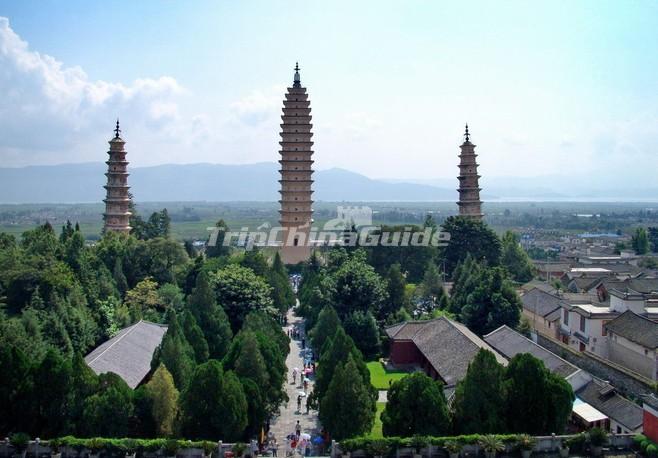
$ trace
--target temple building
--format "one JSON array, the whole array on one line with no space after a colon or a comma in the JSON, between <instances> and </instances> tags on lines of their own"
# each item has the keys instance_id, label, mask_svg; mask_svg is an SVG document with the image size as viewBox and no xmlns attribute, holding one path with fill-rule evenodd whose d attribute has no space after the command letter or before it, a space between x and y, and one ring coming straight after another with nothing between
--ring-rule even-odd
<instances>
[{"instance_id":1,"label":"temple building","mask_svg":"<svg viewBox=\"0 0 658 458\"><path fill-rule=\"evenodd\" d=\"M470 142L470 136L467 123L464 136L465 140L461 146L460 161L459 167L460 173L458 177L459 183L459 202L457 202L459 209L459 215L477 220L481 220L483 216L481 206L479 182L478 181L480 177L477 172L478 165L476 161L477 156L474 151L475 145Z\"/></svg>"},{"instance_id":2,"label":"temple building","mask_svg":"<svg viewBox=\"0 0 658 458\"><path fill-rule=\"evenodd\" d=\"M311 244L309 238L313 212L312 205L313 164L311 110L306 88L302 87L298 65L296 65L293 84L287 91L283 105L280 150L281 157L280 180L280 222L282 229L281 259L285 264L294 264L307 260L311 253Z\"/></svg>"},{"instance_id":3,"label":"temple building","mask_svg":"<svg viewBox=\"0 0 658 458\"><path fill-rule=\"evenodd\" d=\"M105 162L108 166L108 170L106 174L107 179L107 183L104 187L106 190L104 221L104 231L112 231L124 233L129 233L131 229L129 222L131 214L130 210L131 198L129 192L129 187L127 181L128 177L126 156L126 152L124 148L125 142L120 136L121 131L119 127L119 121L117 120L114 138L109 141L110 146L109 155L109 160Z\"/></svg>"}]
</instances>

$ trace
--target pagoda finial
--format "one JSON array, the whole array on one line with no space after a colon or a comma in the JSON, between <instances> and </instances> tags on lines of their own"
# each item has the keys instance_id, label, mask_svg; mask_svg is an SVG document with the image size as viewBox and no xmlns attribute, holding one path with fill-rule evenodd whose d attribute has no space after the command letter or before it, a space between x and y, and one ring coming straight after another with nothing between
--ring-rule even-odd
<instances>
[{"instance_id":1,"label":"pagoda finial","mask_svg":"<svg viewBox=\"0 0 658 458\"><path fill-rule=\"evenodd\" d=\"M116 126L116 127L114 131L115 133L115 138L120 138L120 131L121 133L120 127L119 120L117 117Z\"/></svg>"},{"instance_id":2,"label":"pagoda finial","mask_svg":"<svg viewBox=\"0 0 658 458\"><path fill-rule=\"evenodd\" d=\"M293 87L301 87L299 69L300 71L299 66L297 61L294 69L295 71L293 85Z\"/></svg>"},{"instance_id":3,"label":"pagoda finial","mask_svg":"<svg viewBox=\"0 0 658 458\"><path fill-rule=\"evenodd\" d=\"M465 132L464 137L466 142L468 142L470 138L469 129L468 130L468 125L466 122L465 128Z\"/></svg>"}]
</instances>

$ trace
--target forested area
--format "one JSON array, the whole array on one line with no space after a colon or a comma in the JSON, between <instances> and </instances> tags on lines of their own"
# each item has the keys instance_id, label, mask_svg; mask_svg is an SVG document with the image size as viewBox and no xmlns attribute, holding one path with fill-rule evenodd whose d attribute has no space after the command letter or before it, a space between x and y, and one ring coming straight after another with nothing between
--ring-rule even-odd
<instances>
[{"instance_id":1,"label":"forested area","mask_svg":"<svg viewBox=\"0 0 658 458\"><path fill-rule=\"evenodd\" d=\"M252 437L286 395L282 388L289 339L280 327L281 316L295 301L286 270L277 255L271 263L258 251L239 253L217 252L204 256L169 238L169 220L165 211L155 213L146 221L132 221L136 231L130 237L108 232L95 245L86 245L78 227L68 223L58 232L49 223L24 233L20 240L0 233L0 368L0 435L18 431L45 438L65 435L123 437L177 437L241 440ZM96 375L86 364L82 356L120 330L140 320L166 324L169 328L153 358L153 376L134 391L115 373Z\"/></svg>"},{"instance_id":2,"label":"forested area","mask_svg":"<svg viewBox=\"0 0 658 458\"><path fill-rule=\"evenodd\" d=\"M260 251L216 246L199 255L190 244L180 244L169 237L169 217L165 211L155 213L146 221L134 221L135 232L129 236L108 233L92 245L87 245L79 228L68 223L57 232L49 223L24 233L19 241L5 234L0 235L0 364L4 369L0 383L0 410L9 414L0 418L0 433L24 431L33 436L181 437L233 441L254 437L286 398L283 388L289 342L280 325L283 315L295 303L287 272L278 255L269 259ZM450 217L442 227L452 235L447 247L373 247L333 248L313 255L308 262L296 267L302 277L297 314L303 315L318 367L310 404L319 409L320 421L336 440L369 433L375 419L376 391L371 384L366 364L388 352L384 326L413 318L422 320L445 316L461 321L479 335L503 325L518 327L521 306L513 284L529 280L533 274L531 264L512 232L499 238L483 223ZM483 432L539 432L550 425L513 424L516 413L495 410L509 405L506 392L529 381L516 377L512 368L485 367L492 374L478 375L477 368L459 386L454 410L448 409L442 386L421 373L392 384L390 404L382 416L385 433L399 435L477 432L457 425L493 421L490 417L469 420L460 408L479 402L473 392L474 380L495 376L500 379L491 409L499 423ZM133 391L116 374L95 375L82 358L90 350L140 319L168 325L168 330L153 357L151 379ZM520 374L534 367L534 384L543 384L539 394L554 391L561 401L568 398L563 386L533 362L520 361ZM413 418L431 410L432 421L419 422ZM451 296L446 293L443 281L453 281ZM562 409L545 415L560 421ZM422 389L424 397L408 395ZM428 217L423 227L436 224Z\"/></svg>"}]
</instances>

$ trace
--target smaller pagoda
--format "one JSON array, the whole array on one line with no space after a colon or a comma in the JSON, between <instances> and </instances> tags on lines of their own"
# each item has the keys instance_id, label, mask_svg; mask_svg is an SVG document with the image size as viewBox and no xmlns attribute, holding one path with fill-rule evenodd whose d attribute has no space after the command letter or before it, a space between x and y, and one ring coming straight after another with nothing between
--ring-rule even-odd
<instances>
[{"instance_id":1,"label":"smaller pagoda","mask_svg":"<svg viewBox=\"0 0 658 458\"><path fill-rule=\"evenodd\" d=\"M457 202L459 209L459 215L465 217L474 219L480 221L483 216L481 206L479 180L480 176L477 171L478 163L475 161L477 156L474 151L475 145L470 142L470 136L468 126L466 123L464 136L465 142L459 147L461 148L459 169L460 173L458 177L459 183L459 202Z\"/></svg>"},{"instance_id":2,"label":"smaller pagoda","mask_svg":"<svg viewBox=\"0 0 658 458\"><path fill-rule=\"evenodd\" d=\"M131 215L130 209L131 203L131 198L129 192L127 167L126 152L124 148L125 142L120 136L121 132L118 119L117 119L114 137L110 141L109 159L106 163L108 167L106 175L107 179L107 183L104 187L106 190L104 221L104 231L110 231L124 233L128 234L131 229L129 220Z\"/></svg>"}]
</instances>

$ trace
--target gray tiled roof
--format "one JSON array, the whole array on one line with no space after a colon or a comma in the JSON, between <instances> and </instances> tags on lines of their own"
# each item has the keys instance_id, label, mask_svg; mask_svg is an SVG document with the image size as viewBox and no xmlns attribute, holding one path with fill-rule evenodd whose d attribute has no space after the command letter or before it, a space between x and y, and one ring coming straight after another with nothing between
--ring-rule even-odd
<instances>
[{"instance_id":1,"label":"gray tiled roof","mask_svg":"<svg viewBox=\"0 0 658 458\"><path fill-rule=\"evenodd\" d=\"M510 359L518 354L524 353L528 353L541 360L550 371L566 378L580 370L580 369L517 332L505 325L504 325L484 336L484 340L490 345L506 357Z\"/></svg>"},{"instance_id":2,"label":"gray tiled roof","mask_svg":"<svg viewBox=\"0 0 658 458\"><path fill-rule=\"evenodd\" d=\"M652 349L658 348L658 323L636 314L628 310L606 324L606 329L611 332L647 348Z\"/></svg>"},{"instance_id":3,"label":"gray tiled roof","mask_svg":"<svg viewBox=\"0 0 658 458\"><path fill-rule=\"evenodd\" d=\"M484 341L462 324L455 322L444 317L426 321L412 321L387 328L387 332L393 340L412 340L418 349L425 357L447 385L454 385L465 377L468 366L479 350L481 348L491 351L495 356L499 363L506 365L507 361Z\"/></svg>"},{"instance_id":4,"label":"gray tiled roof","mask_svg":"<svg viewBox=\"0 0 658 458\"><path fill-rule=\"evenodd\" d=\"M521 298L524 309L525 309L537 315L548 318L549 316L552 318L559 318L559 312L557 316L552 312L560 309L565 302L559 297L536 288L534 288L523 295Z\"/></svg>"},{"instance_id":5,"label":"gray tiled roof","mask_svg":"<svg viewBox=\"0 0 658 458\"><path fill-rule=\"evenodd\" d=\"M633 402L617 394L611 386L607 383L598 379L594 379L589 383L575 393L577 397L589 404L607 416L631 430L635 430L643 425L643 409Z\"/></svg>"},{"instance_id":6,"label":"gray tiled roof","mask_svg":"<svg viewBox=\"0 0 658 458\"><path fill-rule=\"evenodd\" d=\"M113 337L99 346L85 357L85 363L97 374L112 372L118 375L133 389L137 387L148 374L150 370L152 357L155 350L160 344L167 329L166 326L144 321L139 322L120 331Z\"/></svg>"}]
</instances>

